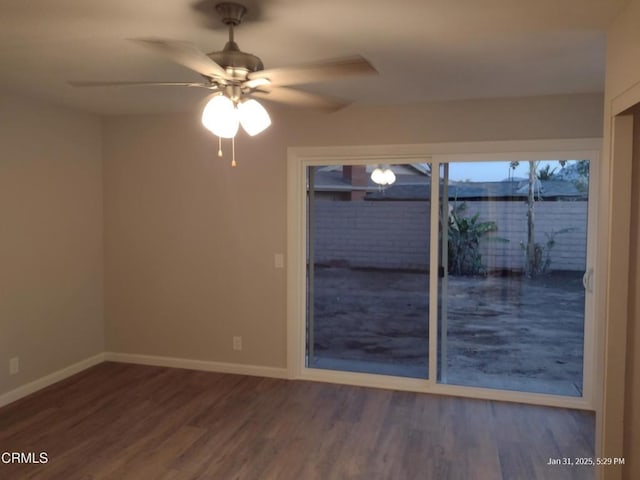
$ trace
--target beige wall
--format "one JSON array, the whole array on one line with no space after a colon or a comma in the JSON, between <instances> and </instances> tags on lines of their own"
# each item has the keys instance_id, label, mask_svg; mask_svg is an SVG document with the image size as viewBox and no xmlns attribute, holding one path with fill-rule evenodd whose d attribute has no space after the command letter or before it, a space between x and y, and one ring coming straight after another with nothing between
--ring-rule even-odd
<instances>
[{"instance_id":1,"label":"beige wall","mask_svg":"<svg viewBox=\"0 0 640 480\"><path fill-rule=\"evenodd\" d=\"M198 113L152 116L124 116L105 119L105 236L107 347L109 351L281 367L286 367L286 270L275 270L273 254L286 252L286 155L288 146L412 143L520 139L596 137L602 133L602 95L464 101L400 107L351 108L331 115L272 108L273 127L255 138L239 137L236 149L238 168L230 168L229 146L225 143L225 159L216 158L217 141L199 125ZM232 351L232 335L243 336L243 352Z\"/></svg>"},{"instance_id":2,"label":"beige wall","mask_svg":"<svg viewBox=\"0 0 640 480\"><path fill-rule=\"evenodd\" d=\"M613 116L618 113L622 105L629 106L634 102L640 102L640 16L640 0L631 0L625 11L616 20L608 33L606 91L605 96L604 169L602 205L608 204L610 209L604 213L610 224L608 248L611 268L606 279L607 305L602 313L606 318L606 342L604 376L605 393L601 419L603 423L597 443L605 450L598 452L606 456L625 456L625 468L607 468L602 471L605 479L640 479L640 380L638 376L640 369L640 341L638 323L640 315L637 300L640 272L637 267L640 236L638 225L640 217L640 204L638 191L640 183L640 157L637 124L633 133L632 118L613 120ZM626 355L621 355L624 351L625 344L627 348ZM634 122L640 121L637 114Z\"/></svg>"},{"instance_id":3,"label":"beige wall","mask_svg":"<svg viewBox=\"0 0 640 480\"><path fill-rule=\"evenodd\" d=\"M104 351L104 337L102 289L102 197L101 126L99 118L10 96L0 96L0 394ZM20 357L20 374L13 376L8 375L9 358Z\"/></svg>"}]
</instances>

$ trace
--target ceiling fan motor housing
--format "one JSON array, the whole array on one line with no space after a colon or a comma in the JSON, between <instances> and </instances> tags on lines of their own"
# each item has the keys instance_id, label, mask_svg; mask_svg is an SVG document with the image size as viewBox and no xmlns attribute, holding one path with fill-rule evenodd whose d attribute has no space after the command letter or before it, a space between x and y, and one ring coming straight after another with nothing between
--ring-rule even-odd
<instances>
[{"instance_id":1,"label":"ceiling fan motor housing","mask_svg":"<svg viewBox=\"0 0 640 480\"><path fill-rule=\"evenodd\" d=\"M237 3L229 2L224 2L216 5L216 10L225 25L229 26L229 39L222 51L208 53L207 56L227 70L234 77L245 78L247 73L263 70L264 66L260 58L252 54L241 51L233 37L233 27L239 25L247 11L246 7Z\"/></svg>"},{"instance_id":2,"label":"ceiling fan motor housing","mask_svg":"<svg viewBox=\"0 0 640 480\"><path fill-rule=\"evenodd\" d=\"M244 69L245 73L258 71L264 69L263 64L259 57L252 54L232 49L227 49L229 42L223 51L221 51L208 53L207 56L226 69ZM235 47L237 47L234 42Z\"/></svg>"}]
</instances>

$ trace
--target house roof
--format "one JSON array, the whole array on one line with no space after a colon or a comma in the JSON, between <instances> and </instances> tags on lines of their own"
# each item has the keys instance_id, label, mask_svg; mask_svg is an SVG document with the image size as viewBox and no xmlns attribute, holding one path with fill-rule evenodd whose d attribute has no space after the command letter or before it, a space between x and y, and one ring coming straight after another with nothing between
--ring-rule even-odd
<instances>
[{"instance_id":1,"label":"house roof","mask_svg":"<svg viewBox=\"0 0 640 480\"><path fill-rule=\"evenodd\" d=\"M420 170L415 173L398 173L394 185L382 187L374 183L367 173L367 186L355 186L343 177L341 169L328 167L315 169L314 185L317 192L349 192L359 190L367 191L366 200L405 200L429 200L431 193L430 176ZM528 195L528 180L519 178L506 179L508 180L487 182L453 181L449 183L449 200L506 199L510 200L519 199L526 199ZM553 180L538 180L535 185L534 192L537 198L546 199L586 199L586 193L581 191L572 180L555 179Z\"/></svg>"},{"instance_id":2,"label":"house roof","mask_svg":"<svg viewBox=\"0 0 640 480\"><path fill-rule=\"evenodd\" d=\"M463 182L449 184L449 200L481 200L485 199L524 200L528 197L528 182L518 182L505 181L501 182ZM431 193L431 187L427 184L419 185L395 184L382 190L371 192L366 196L366 200L376 201L385 200L390 201L429 200ZM536 198L549 200L558 199L586 199L586 193L580 191L574 183L560 180L538 181L535 188Z\"/></svg>"},{"instance_id":3,"label":"house roof","mask_svg":"<svg viewBox=\"0 0 640 480\"><path fill-rule=\"evenodd\" d=\"M338 170L333 170L317 169L314 174L314 183L316 191L347 191L362 190L375 192L381 188L371 180L370 175L367 175L367 185L362 187L354 186L342 176L342 172ZM394 185L402 185L406 186L417 185L427 185L430 179L419 169L416 174L396 174L396 181Z\"/></svg>"}]
</instances>

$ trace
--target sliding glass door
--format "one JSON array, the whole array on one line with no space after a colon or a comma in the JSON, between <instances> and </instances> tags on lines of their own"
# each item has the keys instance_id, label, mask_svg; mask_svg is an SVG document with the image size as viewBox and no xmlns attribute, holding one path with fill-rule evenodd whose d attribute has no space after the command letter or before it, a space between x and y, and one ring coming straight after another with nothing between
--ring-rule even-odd
<instances>
[{"instance_id":1,"label":"sliding glass door","mask_svg":"<svg viewBox=\"0 0 640 480\"><path fill-rule=\"evenodd\" d=\"M445 245L442 263L444 273L440 279L439 354L440 358L439 379L441 383L581 397L583 388L585 309L585 282L589 280L586 275L589 190L589 161L579 161L511 161L443 164L440 170L440 204L447 215L442 217L441 236Z\"/></svg>"},{"instance_id":2,"label":"sliding glass door","mask_svg":"<svg viewBox=\"0 0 640 480\"><path fill-rule=\"evenodd\" d=\"M390 160L314 162L305 165L305 281L304 367L310 371L354 372L425 380L424 387L446 393L469 387L583 398L593 350L593 328L589 318L592 284L590 232L594 229L590 216L590 176L594 165L591 157L557 160L499 155L500 160L488 160L485 153L483 160L438 157L412 158L411 163Z\"/></svg>"},{"instance_id":3,"label":"sliding glass door","mask_svg":"<svg viewBox=\"0 0 640 480\"><path fill-rule=\"evenodd\" d=\"M393 172L393 187L376 183L370 177L379 165L338 165L308 168L307 173L307 337L307 367L420 378L426 378L428 373L428 327L430 216L430 165L426 164L386 165L379 172Z\"/></svg>"}]
</instances>

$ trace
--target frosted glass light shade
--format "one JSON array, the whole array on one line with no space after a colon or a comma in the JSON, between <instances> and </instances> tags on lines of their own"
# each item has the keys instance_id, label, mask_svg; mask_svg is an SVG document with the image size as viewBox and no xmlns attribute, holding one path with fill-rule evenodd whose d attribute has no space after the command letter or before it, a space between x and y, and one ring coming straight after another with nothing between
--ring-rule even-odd
<instances>
[{"instance_id":1,"label":"frosted glass light shade","mask_svg":"<svg viewBox=\"0 0 640 480\"><path fill-rule=\"evenodd\" d=\"M233 103L229 98L223 95L219 95L212 98L205 106L202 113L202 124L209 130L216 135L223 138L232 138L237 134L239 123L238 112Z\"/></svg>"},{"instance_id":2,"label":"frosted glass light shade","mask_svg":"<svg viewBox=\"0 0 640 480\"><path fill-rule=\"evenodd\" d=\"M238 105L239 120L244 130L251 136L253 136L263 131L271 125L271 120L265 108L260 103L253 99L246 100Z\"/></svg>"},{"instance_id":3,"label":"frosted glass light shade","mask_svg":"<svg viewBox=\"0 0 640 480\"><path fill-rule=\"evenodd\" d=\"M386 169L383 173L386 185L391 185L396 182L396 177L394 173L391 169Z\"/></svg>"},{"instance_id":4,"label":"frosted glass light shade","mask_svg":"<svg viewBox=\"0 0 640 480\"><path fill-rule=\"evenodd\" d=\"M379 185L384 185L385 183L385 176L383 171L381 168L377 168L372 172L371 176L371 180L375 183Z\"/></svg>"}]
</instances>

